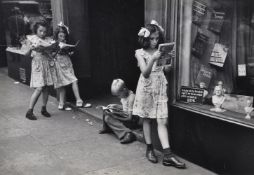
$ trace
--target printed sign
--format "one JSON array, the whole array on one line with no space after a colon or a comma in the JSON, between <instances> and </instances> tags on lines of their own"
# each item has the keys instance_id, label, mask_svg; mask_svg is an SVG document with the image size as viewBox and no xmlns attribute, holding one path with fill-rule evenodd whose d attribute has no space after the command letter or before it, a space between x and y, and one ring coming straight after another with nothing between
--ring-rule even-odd
<instances>
[{"instance_id":1,"label":"printed sign","mask_svg":"<svg viewBox=\"0 0 254 175\"><path fill-rule=\"evenodd\" d=\"M238 64L238 76L246 76L246 64Z\"/></svg>"},{"instance_id":2,"label":"printed sign","mask_svg":"<svg viewBox=\"0 0 254 175\"><path fill-rule=\"evenodd\" d=\"M181 87L180 96L180 100L184 102L191 103L202 103L203 99L204 89L197 88L193 88L184 86Z\"/></svg>"}]
</instances>

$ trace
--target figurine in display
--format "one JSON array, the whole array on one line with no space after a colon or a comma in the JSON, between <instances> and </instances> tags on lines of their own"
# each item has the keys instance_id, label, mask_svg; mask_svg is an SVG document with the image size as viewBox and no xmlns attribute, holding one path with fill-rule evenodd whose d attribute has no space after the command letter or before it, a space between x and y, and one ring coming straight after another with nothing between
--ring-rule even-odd
<instances>
[{"instance_id":1,"label":"figurine in display","mask_svg":"<svg viewBox=\"0 0 254 175\"><path fill-rule=\"evenodd\" d=\"M225 99L225 96L223 94L223 90L221 86L215 86L214 92L216 93L212 96L212 102L215 107L215 108L210 109L211 111L220 112L225 112L225 109L222 109L221 107Z\"/></svg>"},{"instance_id":2,"label":"figurine in display","mask_svg":"<svg viewBox=\"0 0 254 175\"><path fill-rule=\"evenodd\" d=\"M206 84L204 82L200 82L199 87L204 90L203 97L204 98L206 98L208 94L208 91L206 89Z\"/></svg>"},{"instance_id":3,"label":"figurine in display","mask_svg":"<svg viewBox=\"0 0 254 175\"><path fill-rule=\"evenodd\" d=\"M226 92L226 89L224 87L223 81L218 81L218 87L219 85L222 89L223 96Z\"/></svg>"},{"instance_id":4,"label":"figurine in display","mask_svg":"<svg viewBox=\"0 0 254 175\"><path fill-rule=\"evenodd\" d=\"M250 115L254 108L251 106L253 105L251 100L247 100L247 105L244 109L247 115L246 114L245 119L251 119L251 115Z\"/></svg>"}]
</instances>

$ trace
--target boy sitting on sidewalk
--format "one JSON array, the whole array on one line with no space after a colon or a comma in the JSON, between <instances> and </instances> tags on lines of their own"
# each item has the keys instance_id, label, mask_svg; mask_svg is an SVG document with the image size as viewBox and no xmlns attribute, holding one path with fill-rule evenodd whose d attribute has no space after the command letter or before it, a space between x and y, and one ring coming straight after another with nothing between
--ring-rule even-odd
<instances>
[{"instance_id":1,"label":"boy sitting on sidewalk","mask_svg":"<svg viewBox=\"0 0 254 175\"><path fill-rule=\"evenodd\" d=\"M135 97L135 94L130 90L126 87L124 81L120 79L116 79L112 81L111 89L112 95L116 96L119 98L122 105L112 104L109 105L103 109L103 128L98 132L101 134L112 132L117 136L120 141L121 145L122 144L130 143L136 140L136 137L132 132L130 128L134 129L139 127L138 124L139 117L137 116L133 116L132 114L132 110Z\"/></svg>"}]
</instances>

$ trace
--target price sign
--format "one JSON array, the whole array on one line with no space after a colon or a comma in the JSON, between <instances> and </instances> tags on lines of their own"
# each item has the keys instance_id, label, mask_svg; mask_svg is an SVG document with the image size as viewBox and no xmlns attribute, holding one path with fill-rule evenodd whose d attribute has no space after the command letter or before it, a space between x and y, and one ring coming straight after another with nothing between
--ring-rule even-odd
<instances>
[{"instance_id":1,"label":"price sign","mask_svg":"<svg viewBox=\"0 0 254 175\"><path fill-rule=\"evenodd\" d=\"M183 86L181 87L180 96L180 100L184 102L191 103L202 103L203 99L204 90L199 88L195 88Z\"/></svg>"}]
</instances>

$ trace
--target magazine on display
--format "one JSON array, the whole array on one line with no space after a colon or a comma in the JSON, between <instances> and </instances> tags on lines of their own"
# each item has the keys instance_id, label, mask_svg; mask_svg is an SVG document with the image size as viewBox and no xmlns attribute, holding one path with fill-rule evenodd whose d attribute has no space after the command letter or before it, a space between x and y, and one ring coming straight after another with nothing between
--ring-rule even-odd
<instances>
[{"instance_id":1,"label":"magazine on display","mask_svg":"<svg viewBox=\"0 0 254 175\"><path fill-rule=\"evenodd\" d=\"M198 32L195 39L192 49L192 51L193 55L197 57L197 58L201 58L205 52L206 49L208 44L209 38L209 37L204 34L200 32Z\"/></svg>"},{"instance_id":2,"label":"magazine on display","mask_svg":"<svg viewBox=\"0 0 254 175\"><path fill-rule=\"evenodd\" d=\"M198 87L200 85L200 81L201 82L205 83L206 87L208 88L210 84L210 82L212 78L213 74L213 70L210 68L204 65L201 65L200 69L195 81L195 83Z\"/></svg>"},{"instance_id":3,"label":"magazine on display","mask_svg":"<svg viewBox=\"0 0 254 175\"><path fill-rule=\"evenodd\" d=\"M215 43L213 50L211 54L210 61L209 63L216 66L221 67L223 67L225 62L225 60L227 56L228 48L224 45L217 43Z\"/></svg>"},{"instance_id":4,"label":"magazine on display","mask_svg":"<svg viewBox=\"0 0 254 175\"><path fill-rule=\"evenodd\" d=\"M175 56L175 52L174 54L175 48L175 42L170 42L172 43L167 43L159 44L158 50L161 52L161 56L157 62L157 64L156 64L158 67L167 65L171 65L172 61L172 60Z\"/></svg>"}]
</instances>

